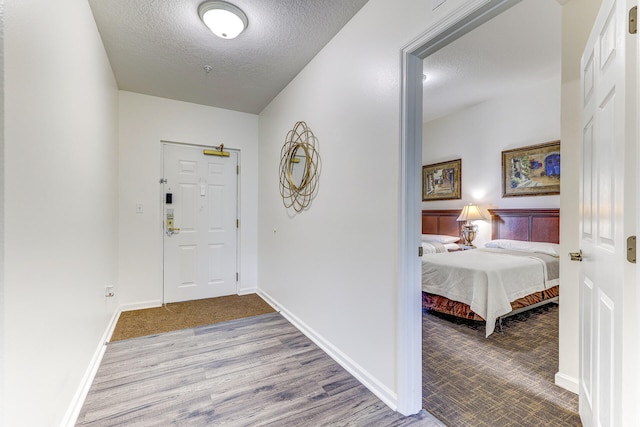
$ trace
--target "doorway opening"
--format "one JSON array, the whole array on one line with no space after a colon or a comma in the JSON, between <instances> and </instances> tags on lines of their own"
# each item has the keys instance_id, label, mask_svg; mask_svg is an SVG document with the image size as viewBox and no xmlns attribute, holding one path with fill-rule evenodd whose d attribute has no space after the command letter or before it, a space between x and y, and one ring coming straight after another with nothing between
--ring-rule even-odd
<instances>
[{"instance_id":1,"label":"doorway opening","mask_svg":"<svg viewBox=\"0 0 640 427\"><path fill-rule=\"evenodd\" d=\"M444 47L509 9L521 1L505 0L484 2L483 6L475 2L469 2L443 19L444 24L437 25L403 50L402 121L402 144L401 167L404 172L402 179L403 191L401 225L404 245L400 250L402 271L400 297L401 328L400 343L400 373L399 378L406 378L403 374L403 369L411 372L415 369L422 373L422 334L421 287L421 270L420 261L414 257L416 246L421 246L416 230L420 229L421 193L421 179L423 139L423 60L439 51ZM399 389L399 410L403 411L407 408L422 408L422 400L411 394L412 390L422 389L422 383L402 380ZM422 378L421 374L412 378ZM403 351L413 354L402 354ZM427 81L432 76L427 75ZM437 159L443 161L452 159Z\"/></svg>"}]
</instances>

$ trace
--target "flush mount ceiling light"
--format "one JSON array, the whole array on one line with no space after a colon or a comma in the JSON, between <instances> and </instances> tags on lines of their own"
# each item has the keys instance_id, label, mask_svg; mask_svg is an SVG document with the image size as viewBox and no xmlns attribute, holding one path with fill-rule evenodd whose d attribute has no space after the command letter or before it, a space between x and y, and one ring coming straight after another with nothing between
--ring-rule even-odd
<instances>
[{"instance_id":1,"label":"flush mount ceiling light","mask_svg":"<svg viewBox=\"0 0 640 427\"><path fill-rule=\"evenodd\" d=\"M219 37L226 39L232 39L238 36L248 25L248 20L243 11L234 5L223 1L206 1L199 6L198 11L200 18L211 31Z\"/></svg>"}]
</instances>

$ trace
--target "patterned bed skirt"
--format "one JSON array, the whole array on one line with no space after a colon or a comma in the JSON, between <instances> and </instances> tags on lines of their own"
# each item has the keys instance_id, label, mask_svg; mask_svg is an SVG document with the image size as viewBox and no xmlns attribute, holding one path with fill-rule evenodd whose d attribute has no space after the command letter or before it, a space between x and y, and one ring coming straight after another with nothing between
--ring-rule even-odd
<instances>
[{"instance_id":1,"label":"patterned bed skirt","mask_svg":"<svg viewBox=\"0 0 640 427\"><path fill-rule=\"evenodd\" d=\"M484 321L484 319L471 310L469 305L459 302L450 300L444 297L424 292L422 292L422 306L424 310L430 310L471 320ZM522 308L559 296L559 285L544 291L537 292L511 302L512 311Z\"/></svg>"}]
</instances>

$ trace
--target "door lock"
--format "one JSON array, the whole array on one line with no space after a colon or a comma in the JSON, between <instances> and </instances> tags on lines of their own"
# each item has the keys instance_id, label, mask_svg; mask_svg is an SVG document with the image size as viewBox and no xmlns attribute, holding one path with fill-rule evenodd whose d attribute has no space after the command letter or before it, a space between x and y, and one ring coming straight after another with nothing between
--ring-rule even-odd
<instances>
[{"instance_id":1,"label":"door lock","mask_svg":"<svg viewBox=\"0 0 640 427\"><path fill-rule=\"evenodd\" d=\"M174 225L174 218L173 209L169 209L167 210L166 219L166 233L168 236L172 236L175 232L179 232L181 228L175 228Z\"/></svg>"}]
</instances>

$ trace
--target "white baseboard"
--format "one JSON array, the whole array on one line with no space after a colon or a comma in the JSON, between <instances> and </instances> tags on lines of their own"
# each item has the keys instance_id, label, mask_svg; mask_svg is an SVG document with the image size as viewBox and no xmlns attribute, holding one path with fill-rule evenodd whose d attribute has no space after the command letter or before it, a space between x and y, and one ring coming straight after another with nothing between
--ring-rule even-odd
<instances>
[{"instance_id":1,"label":"white baseboard","mask_svg":"<svg viewBox=\"0 0 640 427\"><path fill-rule=\"evenodd\" d=\"M150 300L148 301L143 301L141 302L122 305L119 307L119 311L121 312L153 308L161 307L163 304L161 300Z\"/></svg>"},{"instance_id":2,"label":"white baseboard","mask_svg":"<svg viewBox=\"0 0 640 427\"><path fill-rule=\"evenodd\" d=\"M116 309L100 340L97 348L93 356L65 415L61 423L61 427L71 427L75 425L78 417L106 350L106 344L110 340L121 313L127 311L158 307L162 306L161 300L151 300L132 304L123 305Z\"/></svg>"},{"instance_id":3,"label":"white baseboard","mask_svg":"<svg viewBox=\"0 0 640 427\"><path fill-rule=\"evenodd\" d=\"M567 390L577 394L579 393L579 383L578 379L571 377L559 372L555 373L555 384Z\"/></svg>"},{"instance_id":4,"label":"white baseboard","mask_svg":"<svg viewBox=\"0 0 640 427\"><path fill-rule=\"evenodd\" d=\"M275 311L280 312L281 312L281 309L279 305L266 293L260 290L256 290L256 293L270 305Z\"/></svg>"},{"instance_id":5,"label":"white baseboard","mask_svg":"<svg viewBox=\"0 0 640 427\"><path fill-rule=\"evenodd\" d=\"M113 314L99 342L96 350L91 360L75 394L60 425L63 427L71 427L75 426L78 417L101 362L106 350L106 343L110 340L122 310L117 309Z\"/></svg>"},{"instance_id":6,"label":"white baseboard","mask_svg":"<svg viewBox=\"0 0 640 427\"><path fill-rule=\"evenodd\" d=\"M241 289L238 290L238 295L245 295L258 293L258 289L255 287L251 288Z\"/></svg>"},{"instance_id":7,"label":"white baseboard","mask_svg":"<svg viewBox=\"0 0 640 427\"><path fill-rule=\"evenodd\" d=\"M367 371L307 325L301 320L290 312L273 298L268 294L261 290L257 290L258 294L277 311L281 313L284 317L306 336L317 345L334 360L345 369L394 411L397 411L397 394L380 382Z\"/></svg>"}]
</instances>

